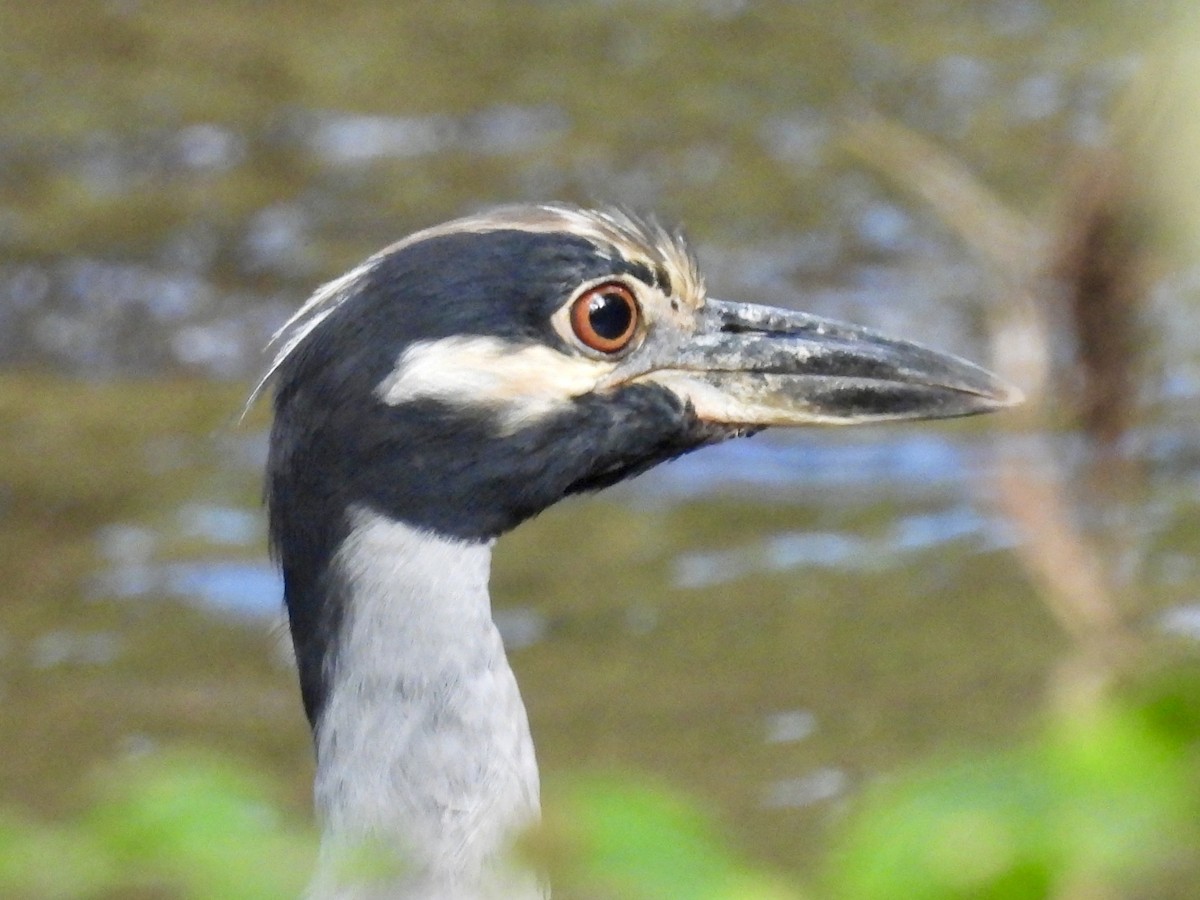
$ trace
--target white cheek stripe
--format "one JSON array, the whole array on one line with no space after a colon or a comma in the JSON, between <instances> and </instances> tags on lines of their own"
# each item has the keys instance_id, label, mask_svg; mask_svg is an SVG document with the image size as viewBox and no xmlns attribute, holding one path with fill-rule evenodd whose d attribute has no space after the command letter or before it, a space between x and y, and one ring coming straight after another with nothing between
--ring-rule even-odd
<instances>
[{"instance_id":1,"label":"white cheek stripe","mask_svg":"<svg viewBox=\"0 0 1200 900\"><path fill-rule=\"evenodd\" d=\"M417 342L403 352L394 370L377 387L375 393L384 403L394 406L417 400L433 400L460 406L484 409L499 417L502 430L509 434L562 408L574 398L591 391L616 367L613 363L572 356L542 345L517 344L494 337L464 336Z\"/></svg>"}]
</instances>

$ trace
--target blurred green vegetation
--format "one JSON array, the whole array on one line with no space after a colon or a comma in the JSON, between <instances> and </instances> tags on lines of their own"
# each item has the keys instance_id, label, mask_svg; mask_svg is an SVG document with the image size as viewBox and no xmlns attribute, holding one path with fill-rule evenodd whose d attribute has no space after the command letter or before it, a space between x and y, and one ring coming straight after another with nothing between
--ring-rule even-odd
<instances>
[{"instance_id":1,"label":"blurred green vegetation","mask_svg":"<svg viewBox=\"0 0 1200 900\"><path fill-rule=\"evenodd\" d=\"M1200 872L1200 667L1167 667L1115 692L1112 698L1051 714L1037 733L1015 746L943 760L875 786L856 799L834 843L821 884L800 887L753 861L753 854L733 846L693 798L623 774L559 779L547 790L545 822L519 849L551 874L556 897L599 900L796 900L823 897L857 900L1034 900L1038 898L1187 897ZM314 835L282 812L265 780L226 758L165 752L132 758L95 776L93 804L73 822L53 825L34 822L11 810L0 815L0 893L7 897L54 898L106 897L277 898L298 896L315 859Z\"/></svg>"},{"instance_id":2,"label":"blurred green vegetation","mask_svg":"<svg viewBox=\"0 0 1200 900\"><path fill-rule=\"evenodd\" d=\"M1035 738L1014 748L936 764L869 792L857 811L831 864L831 894L858 900L982 898L1149 897L1188 896L1196 883L1200 826L1200 669L1164 671L1120 698L1050 718Z\"/></svg>"},{"instance_id":3,"label":"blurred green vegetation","mask_svg":"<svg viewBox=\"0 0 1200 900\"><path fill-rule=\"evenodd\" d=\"M52 825L33 822L10 810L0 814L0 893L7 897L56 898L168 896L257 900L299 896L308 878L316 846L311 831L286 819L261 777L228 759L213 755L169 753L134 758L95 775L92 805L74 822Z\"/></svg>"}]
</instances>

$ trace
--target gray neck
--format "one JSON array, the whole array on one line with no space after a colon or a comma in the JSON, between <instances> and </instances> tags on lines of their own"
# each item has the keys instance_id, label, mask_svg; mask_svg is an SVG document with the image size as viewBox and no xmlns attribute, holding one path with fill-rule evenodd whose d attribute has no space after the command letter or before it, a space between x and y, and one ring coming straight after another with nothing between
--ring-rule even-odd
<instances>
[{"instance_id":1,"label":"gray neck","mask_svg":"<svg viewBox=\"0 0 1200 900\"><path fill-rule=\"evenodd\" d=\"M537 768L525 710L492 617L487 589L492 546L443 538L363 510L355 510L350 534L335 557L335 579L345 593L344 616L336 642L326 703L316 728L317 769L314 794L323 829L323 863L313 893L323 897L506 898L543 897L535 879L506 864L511 839L539 817ZM366 842L397 853L408 876L368 888L339 886L332 862L341 848Z\"/></svg>"}]
</instances>

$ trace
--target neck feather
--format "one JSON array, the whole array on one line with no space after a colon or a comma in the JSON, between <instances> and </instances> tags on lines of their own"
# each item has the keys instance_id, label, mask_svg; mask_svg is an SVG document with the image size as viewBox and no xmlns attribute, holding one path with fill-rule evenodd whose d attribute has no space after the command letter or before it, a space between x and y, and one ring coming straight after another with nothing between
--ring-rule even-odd
<instances>
[{"instance_id":1,"label":"neck feather","mask_svg":"<svg viewBox=\"0 0 1200 900\"><path fill-rule=\"evenodd\" d=\"M513 836L538 817L538 777L526 713L491 614L488 590L491 544L447 539L361 509L352 512L350 532L333 558L330 583L340 595L342 618L326 668L326 702L314 729L317 753L316 800L325 835L325 854L336 856L335 847L369 842L396 851L409 877L387 896L464 898L542 896L533 878L509 869L503 861ZM328 886L320 893L351 897L360 895L333 889L330 865L317 878Z\"/></svg>"}]
</instances>

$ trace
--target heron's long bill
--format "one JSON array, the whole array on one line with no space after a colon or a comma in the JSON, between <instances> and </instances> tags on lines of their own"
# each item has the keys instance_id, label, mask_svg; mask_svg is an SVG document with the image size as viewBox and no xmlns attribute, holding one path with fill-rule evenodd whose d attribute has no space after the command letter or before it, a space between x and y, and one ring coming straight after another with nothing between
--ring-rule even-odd
<instances>
[{"instance_id":1,"label":"heron's long bill","mask_svg":"<svg viewBox=\"0 0 1200 900\"><path fill-rule=\"evenodd\" d=\"M946 418L984 413L1021 402L1022 394L995 375L963 359L860 327L795 311L709 299L700 313L700 328L685 340L662 342L629 380L652 380L688 398L702 420L741 426L781 426L811 424L849 424L891 420Z\"/></svg>"}]
</instances>

